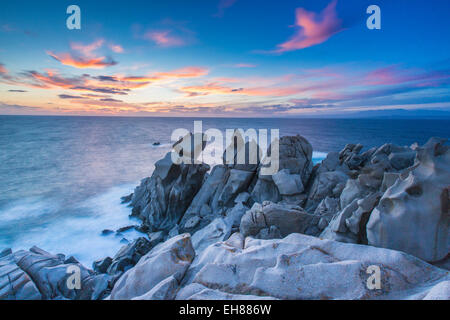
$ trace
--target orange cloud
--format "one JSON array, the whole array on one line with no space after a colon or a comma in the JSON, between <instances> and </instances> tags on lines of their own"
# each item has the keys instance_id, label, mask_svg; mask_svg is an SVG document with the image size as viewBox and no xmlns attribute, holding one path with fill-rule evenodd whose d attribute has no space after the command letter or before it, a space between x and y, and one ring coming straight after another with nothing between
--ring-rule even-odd
<instances>
[{"instance_id":1,"label":"orange cloud","mask_svg":"<svg viewBox=\"0 0 450 320\"><path fill-rule=\"evenodd\" d=\"M341 20L337 18L336 8L337 0L333 0L319 15L314 12L309 12L302 8L296 9L296 25L299 29L291 39L277 46L278 48L275 52L279 53L307 48L324 42L337 33L343 30L341 24Z\"/></svg>"},{"instance_id":2,"label":"orange cloud","mask_svg":"<svg viewBox=\"0 0 450 320\"><path fill-rule=\"evenodd\" d=\"M77 54L69 53L64 53L58 54L48 51L47 54L64 65L66 65L81 69L85 69L89 68L96 69L102 69L106 67L115 65L118 63L112 59L108 57L102 56L96 56L94 52L102 47L105 42L105 39L99 39L94 42L90 44L86 45L79 43L71 43L70 46L72 50L77 52ZM110 45L111 50L115 52L123 52L123 47L116 45Z\"/></svg>"},{"instance_id":3,"label":"orange cloud","mask_svg":"<svg viewBox=\"0 0 450 320\"><path fill-rule=\"evenodd\" d=\"M5 68L4 65L0 63L0 74L4 74L8 73L7 68L6 70L6 66Z\"/></svg>"},{"instance_id":4,"label":"orange cloud","mask_svg":"<svg viewBox=\"0 0 450 320\"><path fill-rule=\"evenodd\" d=\"M102 69L109 66L113 66L118 63L110 58L104 57L89 58L77 57L73 56L69 53L56 54L51 52L47 52L47 54L64 65L66 65L81 69L85 69L89 68L96 69Z\"/></svg>"}]
</instances>

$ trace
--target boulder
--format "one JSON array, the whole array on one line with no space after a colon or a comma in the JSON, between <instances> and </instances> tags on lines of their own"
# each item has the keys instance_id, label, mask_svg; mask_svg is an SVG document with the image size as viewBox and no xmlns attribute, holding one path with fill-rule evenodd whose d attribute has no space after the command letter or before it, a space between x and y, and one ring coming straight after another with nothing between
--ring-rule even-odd
<instances>
[{"instance_id":1,"label":"boulder","mask_svg":"<svg viewBox=\"0 0 450 320\"><path fill-rule=\"evenodd\" d=\"M53 255L37 247L33 247L28 251L22 250L18 251L13 254L17 266L27 274L33 282L44 300L63 299L79 300L84 299L88 300L95 299L101 299L108 291L110 277L106 275L97 276L93 271L86 268L73 258L65 260L63 255ZM67 284L70 282L69 278L78 269L80 273L80 288L73 288Z\"/></svg>"},{"instance_id":2,"label":"boulder","mask_svg":"<svg viewBox=\"0 0 450 320\"><path fill-rule=\"evenodd\" d=\"M189 234L183 234L172 238L158 245L145 255L141 259L136 266L126 272L115 284L110 297L111 300L125 300L140 297L148 293L163 281L171 276L179 282L194 258L195 254ZM173 282L170 284L160 285L160 287L168 288ZM160 293L165 290L161 289Z\"/></svg>"},{"instance_id":3,"label":"boulder","mask_svg":"<svg viewBox=\"0 0 450 320\"><path fill-rule=\"evenodd\" d=\"M242 218L240 226L240 232L245 236L255 236L262 230L273 226L277 227L283 237L295 232L303 233L307 228L312 220L313 215L309 214L300 207L293 205L288 205L276 204L269 202L265 202L261 205L256 202L253 206Z\"/></svg>"},{"instance_id":4,"label":"boulder","mask_svg":"<svg viewBox=\"0 0 450 320\"><path fill-rule=\"evenodd\" d=\"M144 237L140 237L129 244L125 245L116 253L107 269L107 273L111 275L119 275L126 271L132 267L137 264L141 257L148 253L152 247L151 243Z\"/></svg>"},{"instance_id":5,"label":"boulder","mask_svg":"<svg viewBox=\"0 0 450 320\"><path fill-rule=\"evenodd\" d=\"M384 193L378 205L373 211L367 225L367 233L368 243L371 245L403 251L430 262L437 261L445 258L449 251L449 222L450 198L449 194L450 168L450 148L444 144L446 140L432 138L422 147L417 148L416 164L406 177L401 177L391 186Z\"/></svg>"},{"instance_id":6,"label":"boulder","mask_svg":"<svg viewBox=\"0 0 450 320\"><path fill-rule=\"evenodd\" d=\"M178 292L176 299L189 299L213 297L219 299L236 296L240 298L267 297L283 299L388 299L392 297L406 299L419 292L425 297L432 287L449 280L450 276L447 271L432 266L410 255L392 250L361 245L348 244L297 234L292 234L283 239L269 240L261 240L246 238L244 247L234 246L227 241L214 244L205 249L191 266L187 272L181 288ZM380 270L380 288L370 286L373 267Z\"/></svg>"},{"instance_id":7,"label":"boulder","mask_svg":"<svg viewBox=\"0 0 450 320\"><path fill-rule=\"evenodd\" d=\"M0 255L0 300L41 300L42 296L38 289L33 282L29 275L20 268L16 263L12 251L9 249L3 251Z\"/></svg>"}]
</instances>

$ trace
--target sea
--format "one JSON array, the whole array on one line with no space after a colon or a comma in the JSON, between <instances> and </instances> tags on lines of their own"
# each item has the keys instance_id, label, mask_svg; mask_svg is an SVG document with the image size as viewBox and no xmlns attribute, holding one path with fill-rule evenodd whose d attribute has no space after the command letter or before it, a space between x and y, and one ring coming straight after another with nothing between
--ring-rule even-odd
<instances>
[{"instance_id":1,"label":"sea","mask_svg":"<svg viewBox=\"0 0 450 320\"><path fill-rule=\"evenodd\" d=\"M416 142L423 144L431 137L450 138L450 120L376 119L290 119L194 118L41 116L0 116L0 252L8 247L14 250L26 249L37 246L49 252L71 255L90 268L94 260L114 255L125 243L143 235L133 229L119 234L102 235L103 229L116 230L121 227L140 223L128 217L132 210L125 204L121 204L121 197L130 194L143 178L151 176L155 163L171 150L173 130L183 128L193 132L195 121L202 121L203 130L216 127L224 133L226 129L279 129L280 136L301 134L313 145L313 162L318 163L325 158L328 152L341 150L347 143L362 143L365 149L389 143L408 146Z\"/></svg>"}]
</instances>

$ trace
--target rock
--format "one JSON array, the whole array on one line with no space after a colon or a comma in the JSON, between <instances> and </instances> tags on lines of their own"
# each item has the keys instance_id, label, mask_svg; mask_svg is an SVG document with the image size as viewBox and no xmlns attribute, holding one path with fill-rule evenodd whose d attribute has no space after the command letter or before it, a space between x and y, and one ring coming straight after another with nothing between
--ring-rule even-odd
<instances>
[{"instance_id":1,"label":"rock","mask_svg":"<svg viewBox=\"0 0 450 320\"><path fill-rule=\"evenodd\" d=\"M106 236L107 235L113 234L114 232L113 230L105 229L102 231L102 235Z\"/></svg>"},{"instance_id":2,"label":"rock","mask_svg":"<svg viewBox=\"0 0 450 320\"><path fill-rule=\"evenodd\" d=\"M281 195L292 195L301 194L304 190L300 175L296 174L289 174L289 169L283 169L277 173L272 176L272 178L279 191Z\"/></svg>"},{"instance_id":3,"label":"rock","mask_svg":"<svg viewBox=\"0 0 450 320\"><path fill-rule=\"evenodd\" d=\"M450 300L450 281L443 281L434 286L426 295L423 299L424 300Z\"/></svg>"},{"instance_id":4,"label":"rock","mask_svg":"<svg viewBox=\"0 0 450 320\"><path fill-rule=\"evenodd\" d=\"M140 186L136 188L131 205L133 208L133 215L138 215L152 231L169 230L180 220L183 215L200 188L205 174L209 170L209 166L205 164L184 164L178 165L173 163L170 151L164 158L156 162L154 171L151 177L143 180Z\"/></svg>"},{"instance_id":5,"label":"rock","mask_svg":"<svg viewBox=\"0 0 450 320\"><path fill-rule=\"evenodd\" d=\"M303 233L309 225L313 217L313 215L307 213L301 208L297 206L276 204L269 202L265 202L261 205L256 203L242 218L240 226L240 232L245 236L255 236L263 229L273 226L277 227L282 236L284 236L296 232Z\"/></svg>"},{"instance_id":6,"label":"rock","mask_svg":"<svg viewBox=\"0 0 450 320\"><path fill-rule=\"evenodd\" d=\"M130 203L132 199L133 195L133 193L132 193L127 196L121 197L121 203L123 204Z\"/></svg>"},{"instance_id":7,"label":"rock","mask_svg":"<svg viewBox=\"0 0 450 320\"><path fill-rule=\"evenodd\" d=\"M144 237L140 237L129 244L123 246L116 254L113 258L111 263L106 272L110 275L117 275L122 273L126 271L138 263L142 256L146 254L151 250L152 246L150 242Z\"/></svg>"},{"instance_id":8,"label":"rock","mask_svg":"<svg viewBox=\"0 0 450 320\"><path fill-rule=\"evenodd\" d=\"M414 160L416 156L416 152L412 151L408 151L410 152L392 153L389 156L389 160L392 166L393 167L397 170L401 170L409 167L413 165L414 164Z\"/></svg>"},{"instance_id":9,"label":"rock","mask_svg":"<svg viewBox=\"0 0 450 320\"><path fill-rule=\"evenodd\" d=\"M360 199L364 197L370 193L370 190L369 190L360 183L360 181L353 179L348 179L345 187L341 194L340 199L340 208L344 208L356 199Z\"/></svg>"},{"instance_id":10,"label":"rock","mask_svg":"<svg viewBox=\"0 0 450 320\"><path fill-rule=\"evenodd\" d=\"M210 289L200 284L194 283L181 290L177 297L177 300L277 300L276 298L263 296L234 294L223 292L224 291Z\"/></svg>"},{"instance_id":11,"label":"rock","mask_svg":"<svg viewBox=\"0 0 450 320\"><path fill-rule=\"evenodd\" d=\"M176 225L169 231L168 236L168 238L171 238L177 236L179 233L179 227L180 226Z\"/></svg>"},{"instance_id":12,"label":"rock","mask_svg":"<svg viewBox=\"0 0 450 320\"><path fill-rule=\"evenodd\" d=\"M99 273L106 273L110 265L112 264L113 260L111 257L106 257L106 258L98 260L93 263L93 270Z\"/></svg>"},{"instance_id":13,"label":"rock","mask_svg":"<svg viewBox=\"0 0 450 320\"><path fill-rule=\"evenodd\" d=\"M394 184L400 176L400 174L391 172L385 172L384 175L381 188L381 191L384 192Z\"/></svg>"},{"instance_id":14,"label":"rock","mask_svg":"<svg viewBox=\"0 0 450 320\"><path fill-rule=\"evenodd\" d=\"M276 226L272 225L272 226L260 230L259 233L254 237L257 239L280 239L282 238L280 230Z\"/></svg>"},{"instance_id":15,"label":"rock","mask_svg":"<svg viewBox=\"0 0 450 320\"><path fill-rule=\"evenodd\" d=\"M318 236L328 225L337 212L339 212L340 208L339 204L339 200L334 198L327 197L321 201L314 212L313 218L308 228L304 233L308 235Z\"/></svg>"},{"instance_id":16,"label":"rock","mask_svg":"<svg viewBox=\"0 0 450 320\"><path fill-rule=\"evenodd\" d=\"M2 251L0 255L0 300L41 300L42 296L37 288L28 274L23 271L16 263L13 255L11 249Z\"/></svg>"},{"instance_id":17,"label":"rock","mask_svg":"<svg viewBox=\"0 0 450 320\"><path fill-rule=\"evenodd\" d=\"M210 245L214 243L223 241L227 239L231 234L231 225L226 223L223 218L217 218L212 222L208 225L202 229L194 233L191 239L192 243L194 249L197 254Z\"/></svg>"},{"instance_id":18,"label":"rock","mask_svg":"<svg viewBox=\"0 0 450 320\"><path fill-rule=\"evenodd\" d=\"M358 209L358 199L354 199L354 200L335 215L329 224L325 229L320 235L320 238L333 240L342 242L351 243L358 243L358 237L354 234L349 231L346 225L346 219L350 218L354 212Z\"/></svg>"},{"instance_id":19,"label":"rock","mask_svg":"<svg viewBox=\"0 0 450 320\"><path fill-rule=\"evenodd\" d=\"M301 184L299 182L295 176L296 182L292 184L290 189L283 189L283 192L280 191L274 181L272 176L266 176L261 174L261 167L259 168L258 175L258 179L251 193L253 201L261 203L265 201L277 202L281 200L281 194L284 192L292 192L293 189L296 193L302 187L307 184L311 175L313 167L312 156L312 147L306 139L298 135L296 136L289 136L281 137L279 141L279 151L278 170L284 172L278 176L279 186L282 178L286 182L286 175L299 175ZM276 161L276 159L272 159L272 161Z\"/></svg>"},{"instance_id":20,"label":"rock","mask_svg":"<svg viewBox=\"0 0 450 320\"><path fill-rule=\"evenodd\" d=\"M211 173L190 205L183 217L180 223L180 228L181 232L188 232L192 234L209 224L213 220L224 215L226 211L235 206L235 199L248 188L255 174L254 172L235 169L231 169L223 165L218 165L213 168Z\"/></svg>"},{"instance_id":21,"label":"rock","mask_svg":"<svg viewBox=\"0 0 450 320\"><path fill-rule=\"evenodd\" d=\"M400 178L397 182L387 189L381 199L379 204L373 211L367 225L367 238L370 245L394 249L406 252L429 262L437 261L442 259L449 253L449 217L450 199L449 192L450 170L450 148L444 145L445 140L432 138L424 146L417 149L416 165L404 179Z\"/></svg>"},{"instance_id":22,"label":"rock","mask_svg":"<svg viewBox=\"0 0 450 320\"><path fill-rule=\"evenodd\" d=\"M163 242L165 238L165 233L162 231L157 231L159 232L154 232L149 234L149 239L150 245L152 248L161 242Z\"/></svg>"},{"instance_id":23,"label":"rock","mask_svg":"<svg viewBox=\"0 0 450 320\"><path fill-rule=\"evenodd\" d=\"M132 300L173 300L176 295L178 290L179 284L176 278L171 276L164 280L159 283L148 292L141 296L133 298Z\"/></svg>"},{"instance_id":24,"label":"rock","mask_svg":"<svg viewBox=\"0 0 450 320\"><path fill-rule=\"evenodd\" d=\"M131 225L129 226L122 227L116 230L116 233L120 233L125 232L131 229L137 229L135 228L140 226Z\"/></svg>"},{"instance_id":25,"label":"rock","mask_svg":"<svg viewBox=\"0 0 450 320\"><path fill-rule=\"evenodd\" d=\"M241 220L244 215L250 208L241 203L237 203L233 208L228 210L226 214L225 221L225 223L231 227L232 228L238 228L240 225Z\"/></svg>"},{"instance_id":26,"label":"rock","mask_svg":"<svg viewBox=\"0 0 450 320\"><path fill-rule=\"evenodd\" d=\"M247 205L249 203L250 195L248 192L242 192L235 198L234 203L237 204L242 203L243 205Z\"/></svg>"},{"instance_id":27,"label":"rock","mask_svg":"<svg viewBox=\"0 0 450 320\"><path fill-rule=\"evenodd\" d=\"M155 142L154 141L153 146L159 146L162 144L159 142Z\"/></svg>"},{"instance_id":28,"label":"rock","mask_svg":"<svg viewBox=\"0 0 450 320\"><path fill-rule=\"evenodd\" d=\"M313 180L308 192L308 197L306 205L307 212L313 212L321 201L327 197L335 198L339 198L349 178L348 174L349 170L346 164L340 165L339 154L331 151L319 166L314 175Z\"/></svg>"},{"instance_id":29,"label":"rock","mask_svg":"<svg viewBox=\"0 0 450 320\"><path fill-rule=\"evenodd\" d=\"M168 277L172 276L179 282L194 258L195 254L189 234L182 234L170 239L165 242L158 245L142 258L136 266L125 273L115 284L110 297L111 300L118 300L131 299L145 295Z\"/></svg>"},{"instance_id":30,"label":"rock","mask_svg":"<svg viewBox=\"0 0 450 320\"><path fill-rule=\"evenodd\" d=\"M64 264L64 255L53 255L37 247L33 247L28 251L22 250L18 251L13 254L16 265L27 274L28 274L38 289L43 299L47 300L56 299L95 299L103 296L108 289L108 281L109 277L98 276L78 263L74 263ZM80 289L68 287L69 277L77 270L80 272Z\"/></svg>"},{"instance_id":31,"label":"rock","mask_svg":"<svg viewBox=\"0 0 450 320\"><path fill-rule=\"evenodd\" d=\"M258 240L246 237L244 248L231 246L226 242L216 243L205 249L187 271L182 286L177 295L176 299L193 299L197 297L206 297L223 298L246 295L250 297L270 297L282 299L388 299L392 297L406 299L420 291L424 297L432 287L450 279L448 272L432 266L414 257L401 252L381 248L330 241L299 234L292 234L283 239L269 240ZM370 289L367 285L370 280L369 266L380 267L381 289Z\"/></svg>"}]
</instances>

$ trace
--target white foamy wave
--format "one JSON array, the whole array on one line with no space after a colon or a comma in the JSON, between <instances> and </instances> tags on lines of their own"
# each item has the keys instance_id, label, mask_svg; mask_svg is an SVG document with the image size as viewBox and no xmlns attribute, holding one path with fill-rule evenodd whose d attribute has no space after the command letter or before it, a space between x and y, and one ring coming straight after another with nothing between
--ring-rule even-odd
<instances>
[{"instance_id":1,"label":"white foamy wave","mask_svg":"<svg viewBox=\"0 0 450 320\"><path fill-rule=\"evenodd\" d=\"M49 201L46 201L40 198L30 198L22 200L18 201L15 201L8 205L0 209L0 225L6 224L11 222L15 222L24 219L30 219L39 217L44 215L51 214L57 211L58 207L56 204Z\"/></svg>"},{"instance_id":2,"label":"white foamy wave","mask_svg":"<svg viewBox=\"0 0 450 320\"><path fill-rule=\"evenodd\" d=\"M140 236L144 236L143 234L131 229L119 235L114 233L106 236L102 234L102 230L109 229L114 231L121 227L140 224L137 221L129 218L130 208L120 202L121 197L132 192L135 184L116 187L103 194L88 199L75 208L80 214L76 216L72 215L68 217L61 216L46 225L37 226L20 235L15 239L14 243L10 245L14 250L23 249L27 249L35 245L43 249L52 253L61 253L74 256L87 267L91 267L92 262L98 259L108 256L112 257L124 244L120 242L124 238L131 241Z\"/></svg>"},{"instance_id":3,"label":"white foamy wave","mask_svg":"<svg viewBox=\"0 0 450 320\"><path fill-rule=\"evenodd\" d=\"M327 157L328 153L324 152L316 151L314 151L312 155L312 159L314 164L320 163L321 162Z\"/></svg>"}]
</instances>

